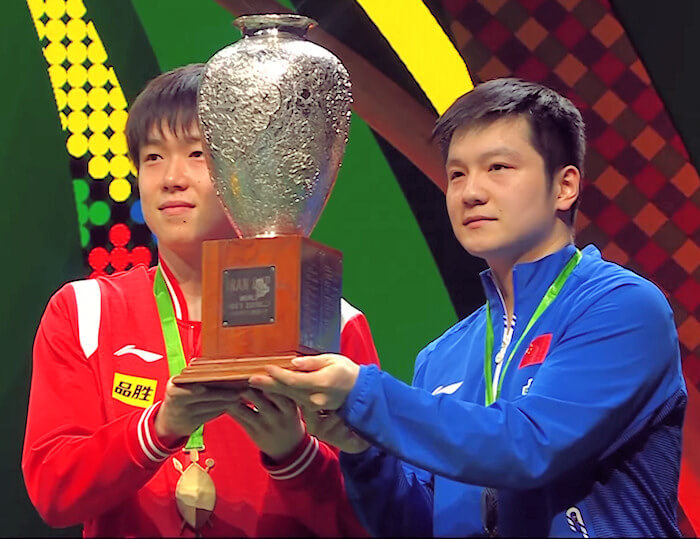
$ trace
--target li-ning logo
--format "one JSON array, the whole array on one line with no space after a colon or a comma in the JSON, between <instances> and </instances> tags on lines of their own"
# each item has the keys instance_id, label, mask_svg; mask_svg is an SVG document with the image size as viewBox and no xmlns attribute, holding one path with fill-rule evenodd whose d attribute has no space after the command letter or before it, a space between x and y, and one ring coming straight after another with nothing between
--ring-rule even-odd
<instances>
[{"instance_id":1,"label":"li-ning logo","mask_svg":"<svg viewBox=\"0 0 700 539\"><path fill-rule=\"evenodd\" d=\"M568 524L571 530L575 532L581 533L582 537L588 538L589 536L580 511L576 506L571 506L566 512L566 516Z\"/></svg>"},{"instance_id":2,"label":"li-ning logo","mask_svg":"<svg viewBox=\"0 0 700 539\"><path fill-rule=\"evenodd\" d=\"M463 384L463 382L455 382L457 383L450 384L446 386L438 386L434 391L433 389L432 395L442 394L451 394L457 391Z\"/></svg>"},{"instance_id":3,"label":"li-ning logo","mask_svg":"<svg viewBox=\"0 0 700 539\"><path fill-rule=\"evenodd\" d=\"M140 349L136 348L135 345L127 345L122 348L114 353L115 356L121 356L129 354L135 355L140 358L145 362L150 363L158 360L162 358L163 356L155 353Z\"/></svg>"}]
</instances>

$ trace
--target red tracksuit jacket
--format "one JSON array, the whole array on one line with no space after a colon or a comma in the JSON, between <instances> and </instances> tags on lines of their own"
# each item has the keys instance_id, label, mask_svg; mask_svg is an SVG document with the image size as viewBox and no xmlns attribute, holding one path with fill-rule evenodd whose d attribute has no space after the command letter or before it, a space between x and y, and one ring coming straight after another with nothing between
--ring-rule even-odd
<instances>
[{"instance_id":1,"label":"red tracksuit jacket","mask_svg":"<svg viewBox=\"0 0 700 539\"><path fill-rule=\"evenodd\" d=\"M85 536L193 536L192 529L184 527L176 506L175 490L180 474L171 461L176 457L185 467L190 464L187 452L165 448L155 434L154 417L164 393L169 373L160 323L152 289L155 269L139 266L125 273L67 284L52 297L43 316L34 345L33 372L22 465L29 496L45 521L54 527L83 523ZM226 414L204 425L205 450L200 453L200 464L213 457L215 464L209 472L216 486L216 503L210 524L201 530L203 536L365 535L346 498L336 450L308 435L289 459L275 467L268 466L244 430ZM365 315L342 301L341 352L361 364L379 363ZM164 274L173 302L186 360L201 352L201 324L189 320L183 295L171 273L163 266Z\"/></svg>"}]
</instances>

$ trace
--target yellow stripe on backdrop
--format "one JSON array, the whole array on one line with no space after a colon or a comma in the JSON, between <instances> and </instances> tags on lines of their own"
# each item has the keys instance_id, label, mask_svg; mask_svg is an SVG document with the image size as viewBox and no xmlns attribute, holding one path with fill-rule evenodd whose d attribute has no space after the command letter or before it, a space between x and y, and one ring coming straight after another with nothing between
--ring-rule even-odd
<instances>
[{"instance_id":1,"label":"yellow stripe on backdrop","mask_svg":"<svg viewBox=\"0 0 700 539\"><path fill-rule=\"evenodd\" d=\"M69 133L65 147L72 157L86 159L88 163L88 173L93 181L109 181L109 196L116 203L125 201L131 196L135 170L128 157L124 129L127 117L127 102L113 68L108 62L108 55L92 21L88 17L85 3L81 0L26 0L49 68L48 73L54 93L62 129ZM83 235L88 232L81 230Z\"/></svg>"},{"instance_id":2,"label":"yellow stripe on backdrop","mask_svg":"<svg viewBox=\"0 0 700 539\"><path fill-rule=\"evenodd\" d=\"M474 88L468 69L460 55L433 15L421 0L356 0L387 40L424 92L440 115L460 96Z\"/></svg>"}]
</instances>

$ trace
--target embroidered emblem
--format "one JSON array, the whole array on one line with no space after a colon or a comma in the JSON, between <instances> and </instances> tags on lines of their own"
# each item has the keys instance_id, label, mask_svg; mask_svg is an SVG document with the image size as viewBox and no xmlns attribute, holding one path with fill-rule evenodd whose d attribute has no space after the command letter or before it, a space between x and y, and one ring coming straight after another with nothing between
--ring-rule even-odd
<instances>
[{"instance_id":1,"label":"embroidered emblem","mask_svg":"<svg viewBox=\"0 0 700 539\"><path fill-rule=\"evenodd\" d=\"M518 368L523 368L527 366L543 363L549 349L553 334L549 333L548 334L544 334L537 337L531 342L521 360Z\"/></svg>"},{"instance_id":2,"label":"embroidered emblem","mask_svg":"<svg viewBox=\"0 0 700 539\"><path fill-rule=\"evenodd\" d=\"M115 372L112 387L113 387L112 396L115 399L130 405L138 407L146 408L152 405L154 401L157 384L157 380L132 376Z\"/></svg>"},{"instance_id":3,"label":"embroidered emblem","mask_svg":"<svg viewBox=\"0 0 700 539\"><path fill-rule=\"evenodd\" d=\"M214 483L208 472L214 465L214 459L208 458L205 463L207 468L203 468L198 462L199 458L198 451L191 451L191 464L183 471L183 465L177 458L173 458L173 465L181 474L176 486L176 500L178 509L183 519L182 530L186 523L196 531L200 530L206 523L210 523L209 519L214 509L216 498L216 491Z\"/></svg>"},{"instance_id":4,"label":"embroidered emblem","mask_svg":"<svg viewBox=\"0 0 700 539\"><path fill-rule=\"evenodd\" d=\"M136 348L135 345L127 345L122 348L114 353L115 356L121 356L129 354L135 355L144 361L150 363L158 360L164 357L159 354Z\"/></svg>"},{"instance_id":5,"label":"embroidered emblem","mask_svg":"<svg viewBox=\"0 0 700 539\"><path fill-rule=\"evenodd\" d=\"M533 381L533 377L529 378L526 384L522 387L521 391L521 395L527 395L527 393L528 393Z\"/></svg>"},{"instance_id":6,"label":"embroidered emblem","mask_svg":"<svg viewBox=\"0 0 700 539\"><path fill-rule=\"evenodd\" d=\"M434 391L433 389L432 395L442 394L451 394L457 391L463 384L463 382L458 382L443 386L438 386Z\"/></svg>"}]
</instances>

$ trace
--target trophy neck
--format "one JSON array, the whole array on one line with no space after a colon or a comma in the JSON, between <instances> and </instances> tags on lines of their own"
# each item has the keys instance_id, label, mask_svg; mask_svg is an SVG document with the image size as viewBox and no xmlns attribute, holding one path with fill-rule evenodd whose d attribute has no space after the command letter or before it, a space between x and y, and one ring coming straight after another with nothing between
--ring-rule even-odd
<instances>
[{"instance_id":1,"label":"trophy neck","mask_svg":"<svg viewBox=\"0 0 700 539\"><path fill-rule=\"evenodd\" d=\"M299 37L304 37L309 28L317 26L317 22L313 19L304 16L293 14L262 14L260 15L247 15L236 18L233 24L240 29L244 37L248 37L268 34L272 35L282 32L293 34Z\"/></svg>"}]
</instances>

